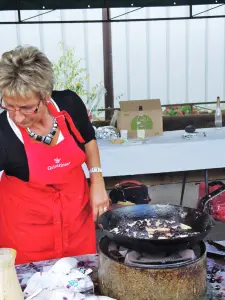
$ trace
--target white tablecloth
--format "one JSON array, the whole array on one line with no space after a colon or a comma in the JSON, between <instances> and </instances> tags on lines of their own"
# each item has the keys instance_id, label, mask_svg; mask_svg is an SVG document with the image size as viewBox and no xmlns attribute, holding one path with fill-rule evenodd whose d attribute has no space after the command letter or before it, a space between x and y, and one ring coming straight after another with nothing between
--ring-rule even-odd
<instances>
[{"instance_id":1,"label":"white tablecloth","mask_svg":"<svg viewBox=\"0 0 225 300\"><path fill-rule=\"evenodd\" d=\"M127 144L116 145L107 140L98 140L102 167L104 177L123 176L128 175L147 174L196 170L219 168L225 168L225 127L219 130L215 128L210 128L208 129L201 129L197 132L206 132L206 138L201 135L193 139L189 140L183 138L184 131L176 131L164 132L163 136L155 137L150 137L146 144L133 144L129 140ZM84 167L87 178L89 175L86 167Z\"/></svg>"}]
</instances>

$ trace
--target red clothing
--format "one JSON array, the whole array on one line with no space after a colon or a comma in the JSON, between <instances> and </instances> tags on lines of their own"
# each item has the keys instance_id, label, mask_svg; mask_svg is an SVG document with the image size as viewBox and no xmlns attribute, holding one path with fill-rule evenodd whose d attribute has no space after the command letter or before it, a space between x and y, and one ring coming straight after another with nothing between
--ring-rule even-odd
<instances>
[{"instance_id":1,"label":"red clothing","mask_svg":"<svg viewBox=\"0 0 225 300\"><path fill-rule=\"evenodd\" d=\"M25 129L20 128L23 138L28 161L30 177L29 182L25 182L15 177L3 175L0 184L0 246L13 248L17 250L17 264L36 261L96 252L95 228L92 216L92 211L88 197L88 184L83 171L82 166L86 159L85 153L80 149L69 132L65 120L65 116L72 130L79 142L84 142L80 134L73 123L70 117L65 111L57 112L53 105L49 102L48 107L52 114L56 117L60 129L64 137L62 141L52 147L35 141L31 139Z\"/></svg>"}]
</instances>

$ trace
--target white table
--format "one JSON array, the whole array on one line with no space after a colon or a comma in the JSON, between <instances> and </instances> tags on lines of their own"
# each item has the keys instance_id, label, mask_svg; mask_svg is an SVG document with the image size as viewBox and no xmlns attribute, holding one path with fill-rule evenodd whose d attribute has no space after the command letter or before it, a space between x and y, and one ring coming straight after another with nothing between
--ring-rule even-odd
<instances>
[{"instance_id":1,"label":"white table","mask_svg":"<svg viewBox=\"0 0 225 300\"><path fill-rule=\"evenodd\" d=\"M121 176L143 174L150 174L185 171L196 170L205 170L217 168L225 168L225 157L224 153L225 145L225 127L219 130L214 128L196 130L201 133L206 132L206 137L201 135L193 139L189 140L183 138L184 131L174 131L164 132L163 136L155 137L150 137L146 144L132 144L132 140L126 144L113 144L107 140L98 140L102 167L104 177ZM89 175L85 166L85 172L88 178Z\"/></svg>"},{"instance_id":2,"label":"white table","mask_svg":"<svg viewBox=\"0 0 225 300\"><path fill-rule=\"evenodd\" d=\"M213 128L207 129L200 129L199 132L206 132L206 137L201 136L191 140L184 139L182 136L185 131L174 131L164 132L163 136L155 137L150 137L146 144L137 144L137 145L130 143L118 145L114 144L107 140L98 140L102 167L104 177L123 176L127 175L148 174L196 170L219 168L225 167L225 155L224 151L225 147L225 127L220 130ZM87 171L85 167L85 175L89 176Z\"/></svg>"}]
</instances>

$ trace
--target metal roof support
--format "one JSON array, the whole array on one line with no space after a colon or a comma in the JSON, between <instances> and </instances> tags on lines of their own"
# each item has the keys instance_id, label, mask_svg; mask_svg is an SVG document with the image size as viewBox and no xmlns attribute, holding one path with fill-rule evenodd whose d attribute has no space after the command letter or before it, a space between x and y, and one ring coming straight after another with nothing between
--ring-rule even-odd
<instances>
[{"instance_id":1,"label":"metal roof support","mask_svg":"<svg viewBox=\"0 0 225 300\"><path fill-rule=\"evenodd\" d=\"M122 16L132 13L136 11L144 8L145 7L141 7L137 8L131 11L121 14L110 19L111 20L113 20Z\"/></svg>"},{"instance_id":2,"label":"metal roof support","mask_svg":"<svg viewBox=\"0 0 225 300\"><path fill-rule=\"evenodd\" d=\"M96 20L76 20L64 21L66 20L60 21L46 21L48 20L42 21L32 21L26 22L27 18L26 20L16 21L8 21L0 22L0 26L2 24L6 25L19 24L27 25L32 24L59 24L66 23L64 24L81 23L113 23L118 22L116 23L131 22L136 22L157 21L164 21L181 20L202 19L208 19L223 18L225 17L224 13L223 15L219 15L199 16L200 15L189 17L191 16L185 17L181 17L161 18L152 18L134 19L120 19L100 20L102 19ZM48 13L51 11L47 12Z\"/></svg>"},{"instance_id":3,"label":"metal roof support","mask_svg":"<svg viewBox=\"0 0 225 300\"><path fill-rule=\"evenodd\" d=\"M42 13L36 15L22 20L21 23L22 24L24 24L25 21L32 19L36 17L38 17L49 13L53 11L55 11L55 9L53 9L46 12ZM61 21L60 21L60 23L65 23ZM43 22L37 22L40 23L45 23ZM29 25L29 22L28 23Z\"/></svg>"},{"instance_id":4,"label":"metal roof support","mask_svg":"<svg viewBox=\"0 0 225 300\"><path fill-rule=\"evenodd\" d=\"M194 17L195 17L206 12L209 12L210 11L218 8L225 5L224 3L222 4L221 4L215 7L205 10L194 15L191 16Z\"/></svg>"},{"instance_id":5,"label":"metal roof support","mask_svg":"<svg viewBox=\"0 0 225 300\"><path fill-rule=\"evenodd\" d=\"M225 5L224 1L220 0L216 0L218 6L203 11L193 15L193 6L195 1L189 0L189 16L185 17L174 17L168 18L170 17L160 18L145 18L139 19L133 18L125 19L119 18L129 13L129 14L138 10L142 9L146 7L151 7L155 5L150 4L146 6L138 7L135 8L131 11L124 14L121 14L112 18L111 19L108 13L107 18L103 19L95 20L82 20L60 21L32 21L31 19L41 15L49 13L57 9L55 8L51 9L48 11L23 20L21 18L22 5L21 0L15 0L17 5L18 17L18 21L8 21L0 22L0 24L40 24L40 23L44 24L75 23L93 23L126 22L130 22L153 21L162 21L177 20L200 19L223 18L225 17L225 15L209 15L203 16L202 14L206 12L211 11L221 6ZM105 0L104 5L109 13L110 6L109 5L109 0ZM178 1L174 3L173 7L179 5ZM171 1L171 7L173 2ZM46 8L42 7L44 9ZM157 7L157 2L156 5ZM167 5L168 7L168 2Z\"/></svg>"},{"instance_id":6,"label":"metal roof support","mask_svg":"<svg viewBox=\"0 0 225 300\"><path fill-rule=\"evenodd\" d=\"M17 0L17 7L18 17L18 21L21 22L21 17L20 4L20 0Z\"/></svg>"},{"instance_id":7,"label":"metal roof support","mask_svg":"<svg viewBox=\"0 0 225 300\"><path fill-rule=\"evenodd\" d=\"M193 16L193 12L192 5L189 5L189 17L192 18Z\"/></svg>"},{"instance_id":8,"label":"metal roof support","mask_svg":"<svg viewBox=\"0 0 225 300\"><path fill-rule=\"evenodd\" d=\"M104 71L104 84L107 92L105 95L105 108L113 108L114 106L114 99L113 78L113 71L112 46L111 29L111 25L108 21L107 23L103 23L103 49ZM111 9L107 8L106 9L102 9L102 19L105 20L109 21L110 19L110 10ZM111 117L111 112L106 110L105 115L105 119L110 119Z\"/></svg>"}]
</instances>

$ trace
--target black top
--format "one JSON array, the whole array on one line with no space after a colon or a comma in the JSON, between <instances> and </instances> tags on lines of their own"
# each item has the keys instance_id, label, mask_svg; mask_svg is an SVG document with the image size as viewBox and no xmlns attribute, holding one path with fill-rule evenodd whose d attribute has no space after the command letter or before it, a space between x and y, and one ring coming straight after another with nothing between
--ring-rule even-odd
<instances>
[{"instance_id":1,"label":"black top","mask_svg":"<svg viewBox=\"0 0 225 300\"><path fill-rule=\"evenodd\" d=\"M29 181L29 173L28 162L25 150L24 145L17 136L11 127L8 121L6 112L2 112L0 115L0 170L4 170L6 174L10 176L14 176L24 181ZM53 91L52 95L52 99L56 102L60 110L64 110L69 113L75 125L79 131L86 143L87 143L95 138L95 132L91 123L89 120L86 108L83 102L77 94L69 90L63 91ZM78 144L83 150L85 148L83 146ZM77 142L76 138L73 136L76 142Z\"/></svg>"}]
</instances>

